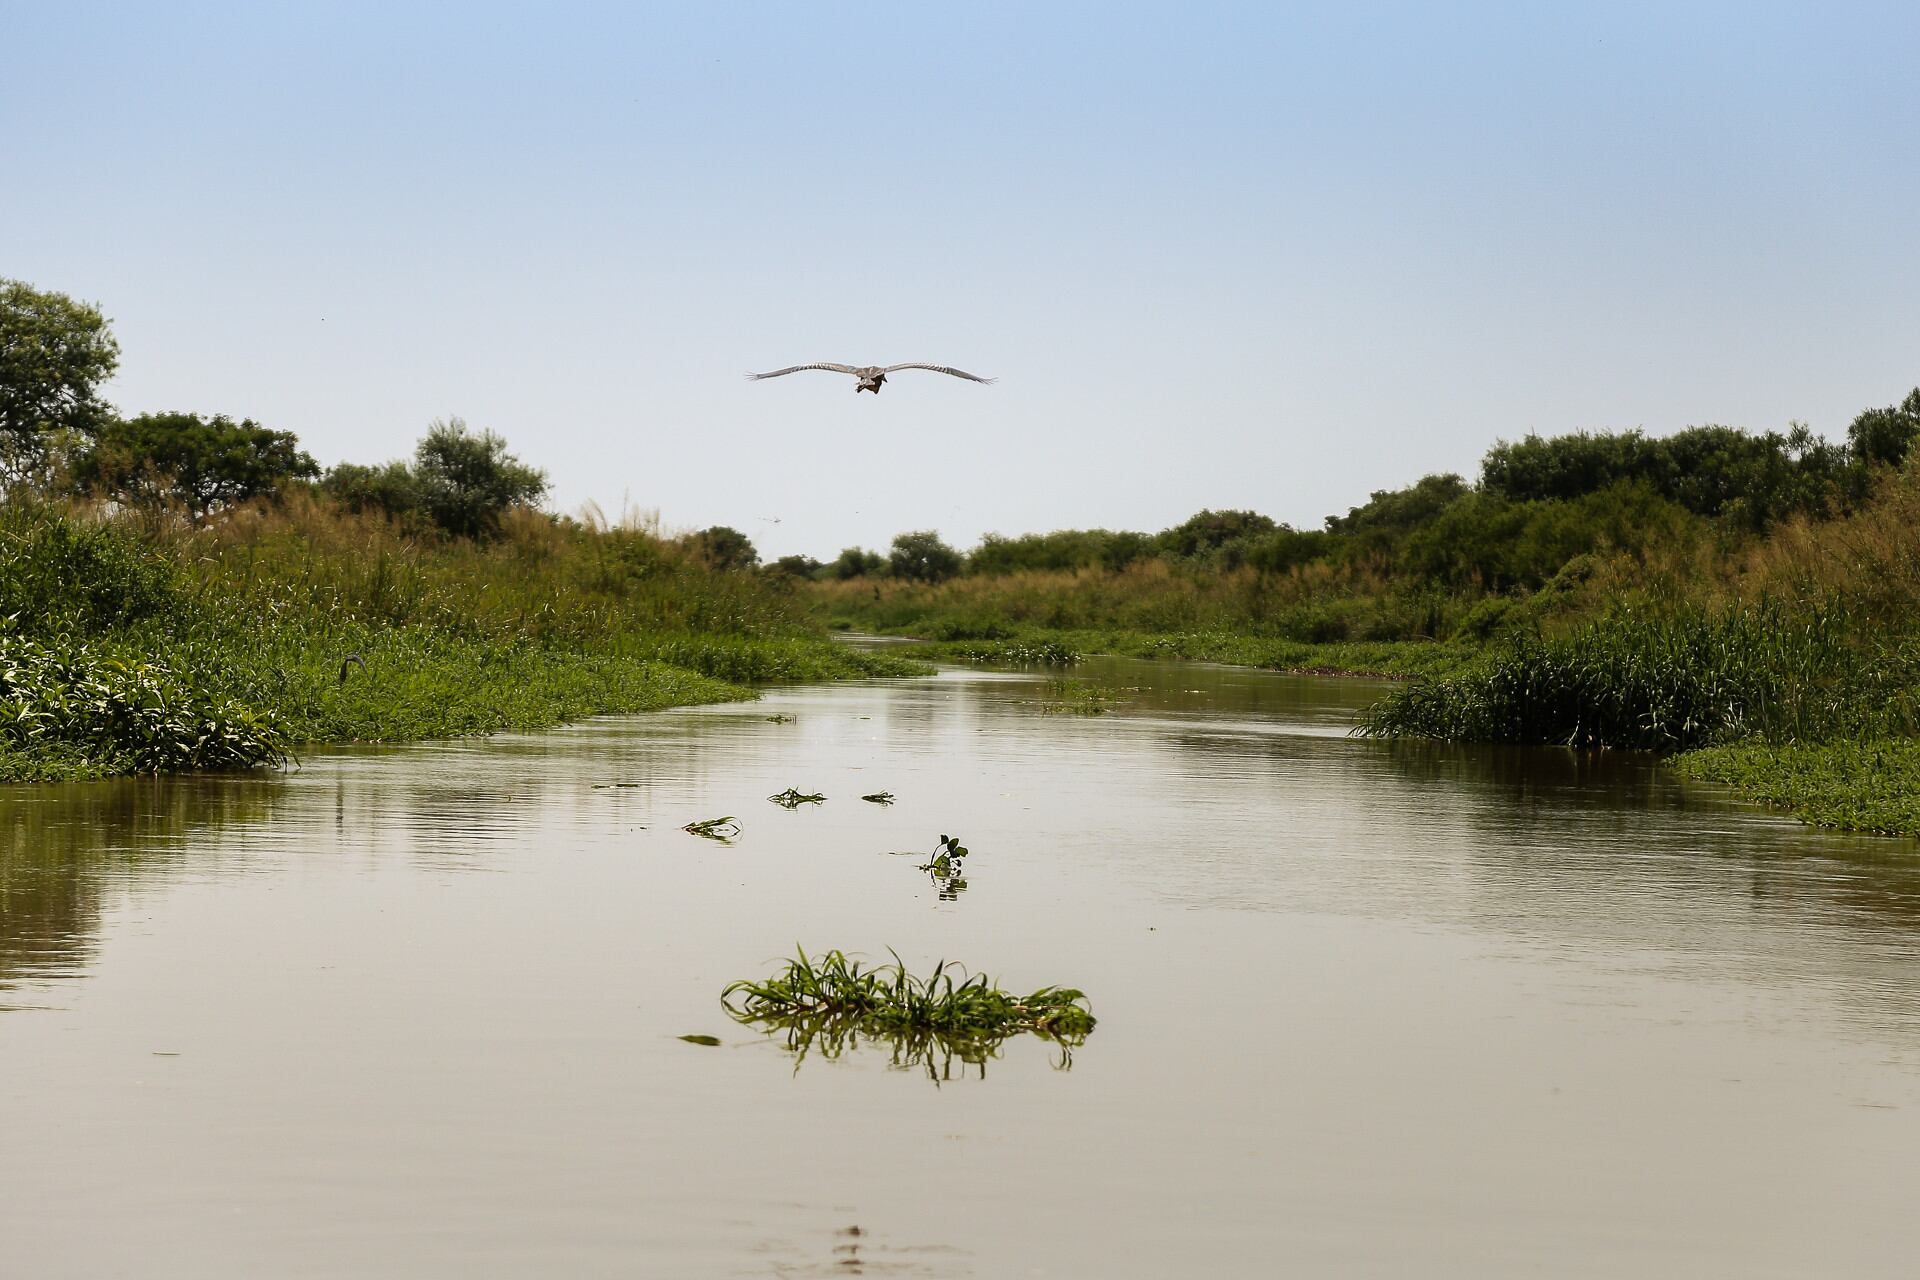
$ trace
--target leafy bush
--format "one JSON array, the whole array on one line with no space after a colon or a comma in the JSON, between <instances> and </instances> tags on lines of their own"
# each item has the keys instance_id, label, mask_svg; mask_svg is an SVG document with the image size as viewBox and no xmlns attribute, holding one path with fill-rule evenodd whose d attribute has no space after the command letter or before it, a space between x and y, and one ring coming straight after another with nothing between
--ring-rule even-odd
<instances>
[{"instance_id":1,"label":"leafy bush","mask_svg":"<svg viewBox=\"0 0 1920 1280\"><path fill-rule=\"evenodd\" d=\"M181 606L181 592L173 562L128 531L113 525L84 523L64 517L51 509L11 506L0 510L0 619L9 619L16 630L31 634L88 631L171 615Z\"/></svg>"},{"instance_id":2,"label":"leafy bush","mask_svg":"<svg viewBox=\"0 0 1920 1280\"><path fill-rule=\"evenodd\" d=\"M209 691L162 660L108 656L85 645L54 647L15 636L0 636L0 742L20 753L51 747L69 748L112 771L160 772L241 768L281 763L288 740L278 717Z\"/></svg>"}]
</instances>

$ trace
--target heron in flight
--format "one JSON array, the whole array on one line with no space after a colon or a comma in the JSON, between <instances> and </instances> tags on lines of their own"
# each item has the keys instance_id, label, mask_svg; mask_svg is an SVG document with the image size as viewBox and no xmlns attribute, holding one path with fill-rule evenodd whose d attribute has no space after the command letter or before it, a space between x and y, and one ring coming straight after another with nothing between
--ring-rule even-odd
<instances>
[{"instance_id":1,"label":"heron in flight","mask_svg":"<svg viewBox=\"0 0 1920 1280\"><path fill-rule=\"evenodd\" d=\"M924 363L902 363L884 367L874 366L857 367L838 363L814 363L794 366L766 373L748 373L748 378L754 380L767 379L805 370L823 370L848 374L857 377L856 392L871 391L877 395L890 374L905 369L920 369L933 371L980 383L992 383L996 379L980 377L955 368Z\"/></svg>"}]
</instances>

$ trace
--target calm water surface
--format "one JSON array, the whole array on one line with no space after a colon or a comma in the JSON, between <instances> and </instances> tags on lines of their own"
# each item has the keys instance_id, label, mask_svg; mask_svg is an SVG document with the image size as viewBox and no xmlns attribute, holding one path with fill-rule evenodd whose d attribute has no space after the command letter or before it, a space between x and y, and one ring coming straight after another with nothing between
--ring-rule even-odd
<instances>
[{"instance_id":1,"label":"calm water surface","mask_svg":"<svg viewBox=\"0 0 1920 1280\"><path fill-rule=\"evenodd\" d=\"M1343 736L1372 684L1111 660L1079 670L1126 701L1105 717L1044 715L1045 676L984 672L777 692L761 702L595 721L557 733L316 756L287 776L137 781L0 794L0 1272L10 1276L1911 1276L1920 1240L1920 853L1913 842L1823 834L1679 784L1641 760L1357 741ZM1084 986L1102 1021L1066 1071L1032 1040L940 1085L873 1050L797 1064L779 1043L728 1021L716 999L729 979L764 974L795 945L968 961L1013 986ZM972 848L966 889L945 900L914 862L947 832ZM683 834L683 823L729 813L745 828L730 848ZM764 798L791 785L830 799L789 813Z\"/></svg>"}]
</instances>

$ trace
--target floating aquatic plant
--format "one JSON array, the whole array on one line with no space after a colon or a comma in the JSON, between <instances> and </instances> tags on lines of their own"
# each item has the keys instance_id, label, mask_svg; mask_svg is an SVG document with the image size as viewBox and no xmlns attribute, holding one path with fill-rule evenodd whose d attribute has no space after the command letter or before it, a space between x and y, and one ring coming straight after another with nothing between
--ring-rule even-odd
<instances>
[{"instance_id":1,"label":"floating aquatic plant","mask_svg":"<svg viewBox=\"0 0 1920 1280\"><path fill-rule=\"evenodd\" d=\"M1058 1067L1069 1067L1071 1049L1083 1043L1096 1021L1083 991L1050 985L1022 997L997 988L984 974L971 974L957 962L939 961L924 978L911 974L895 951L892 964L869 967L835 949L816 959L801 951L767 981L736 980L722 992L722 1005L737 1022L785 1034L787 1048L803 1060L810 1051L832 1059L865 1040L890 1044L896 1067L925 1069L934 1081L951 1078L953 1059L983 1069L1008 1038L1032 1033L1059 1048Z\"/></svg>"},{"instance_id":2,"label":"floating aquatic plant","mask_svg":"<svg viewBox=\"0 0 1920 1280\"><path fill-rule=\"evenodd\" d=\"M820 793L803 793L790 786L786 791L768 797L769 801L789 810L795 809L802 804L820 804L828 797Z\"/></svg>"},{"instance_id":3,"label":"floating aquatic plant","mask_svg":"<svg viewBox=\"0 0 1920 1280\"><path fill-rule=\"evenodd\" d=\"M1092 716L1104 714L1115 700L1108 691L1077 678L1051 679L1047 685L1047 695L1040 703L1043 714L1067 714Z\"/></svg>"},{"instance_id":4,"label":"floating aquatic plant","mask_svg":"<svg viewBox=\"0 0 1920 1280\"><path fill-rule=\"evenodd\" d=\"M685 832L729 844L732 839L740 834L741 828L731 815L708 820L691 822L682 828Z\"/></svg>"},{"instance_id":5,"label":"floating aquatic plant","mask_svg":"<svg viewBox=\"0 0 1920 1280\"><path fill-rule=\"evenodd\" d=\"M896 801L892 792L882 791L859 797L864 801L883 806L890 806Z\"/></svg>"},{"instance_id":6,"label":"floating aquatic plant","mask_svg":"<svg viewBox=\"0 0 1920 1280\"><path fill-rule=\"evenodd\" d=\"M777 724L791 723L796 721L797 717L780 713L764 717L769 722Z\"/></svg>"},{"instance_id":7,"label":"floating aquatic plant","mask_svg":"<svg viewBox=\"0 0 1920 1280\"><path fill-rule=\"evenodd\" d=\"M933 857L926 863L920 865L918 869L927 872L938 886L940 899L952 901L968 887L964 872L964 862L970 850L960 844L957 837L941 834Z\"/></svg>"}]
</instances>

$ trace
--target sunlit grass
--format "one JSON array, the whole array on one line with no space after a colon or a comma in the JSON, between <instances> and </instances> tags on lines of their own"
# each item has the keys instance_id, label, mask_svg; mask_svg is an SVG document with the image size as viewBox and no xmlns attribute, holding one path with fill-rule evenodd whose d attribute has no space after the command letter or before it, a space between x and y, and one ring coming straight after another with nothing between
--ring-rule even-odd
<instances>
[{"instance_id":1,"label":"sunlit grass","mask_svg":"<svg viewBox=\"0 0 1920 1280\"><path fill-rule=\"evenodd\" d=\"M1096 1021L1083 992L1068 987L1045 987L1026 995L1012 995L954 962L940 961L923 977L913 975L894 952L892 964L869 967L835 949L815 959L801 951L770 979L736 981L722 992L722 1005L736 1021L786 1033L789 1048L801 1055L816 1048L832 1057L865 1039L891 1044L904 1065L923 1066L940 1079L936 1064L947 1058L982 1066L1009 1037L1032 1033L1056 1045L1064 1056L1093 1030Z\"/></svg>"}]
</instances>

